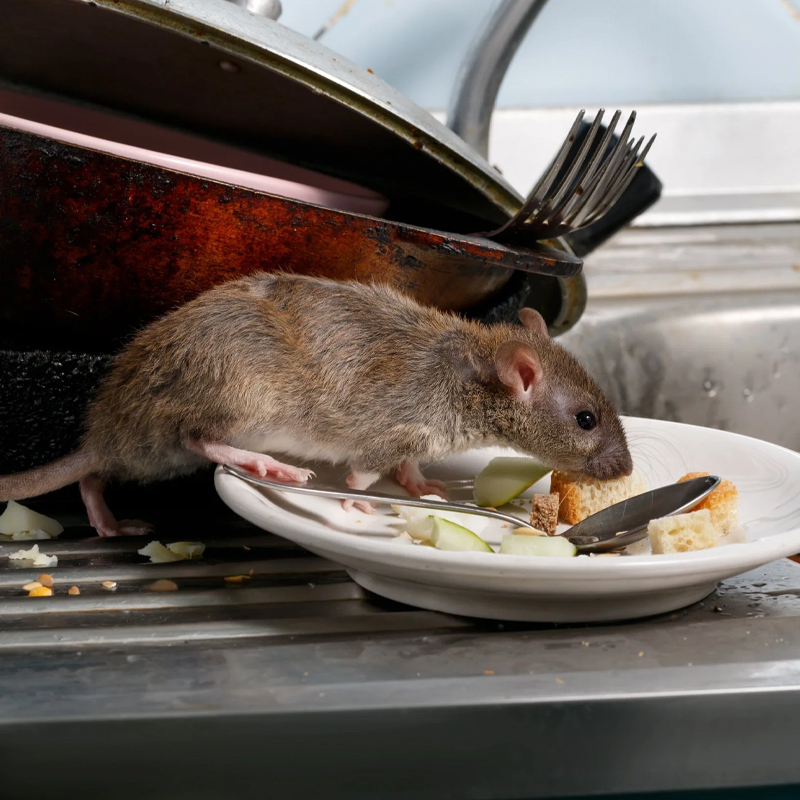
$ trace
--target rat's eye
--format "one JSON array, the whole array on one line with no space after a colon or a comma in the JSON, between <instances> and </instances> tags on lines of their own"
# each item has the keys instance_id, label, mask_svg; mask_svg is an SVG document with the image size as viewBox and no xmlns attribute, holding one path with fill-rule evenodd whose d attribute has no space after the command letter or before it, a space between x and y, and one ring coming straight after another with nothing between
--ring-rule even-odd
<instances>
[{"instance_id":1,"label":"rat's eye","mask_svg":"<svg viewBox=\"0 0 800 800\"><path fill-rule=\"evenodd\" d=\"M575 417L578 424L583 430L590 430L596 427L597 421L593 413L585 410L577 413Z\"/></svg>"}]
</instances>

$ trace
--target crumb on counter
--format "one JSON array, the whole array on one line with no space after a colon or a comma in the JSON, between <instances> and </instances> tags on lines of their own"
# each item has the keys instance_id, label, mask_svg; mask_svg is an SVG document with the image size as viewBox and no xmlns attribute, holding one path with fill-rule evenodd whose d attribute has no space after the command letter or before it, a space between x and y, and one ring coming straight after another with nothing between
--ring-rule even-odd
<instances>
[{"instance_id":1,"label":"crumb on counter","mask_svg":"<svg viewBox=\"0 0 800 800\"><path fill-rule=\"evenodd\" d=\"M167 579L159 579L145 587L148 591L160 592L175 591L178 589L178 585L174 581Z\"/></svg>"},{"instance_id":2,"label":"crumb on counter","mask_svg":"<svg viewBox=\"0 0 800 800\"><path fill-rule=\"evenodd\" d=\"M50 556L40 551L38 544L34 544L29 550L20 550L8 555L9 560L16 560L31 561L33 566L42 567L52 567L58 565L58 558L54 555Z\"/></svg>"},{"instance_id":3,"label":"crumb on counter","mask_svg":"<svg viewBox=\"0 0 800 800\"><path fill-rule=\"evenodd\" d=\"M73 586L68 589L68 595L74 596L79 595L81 594L80 590L77 586Z\"/></svg>"}]
</instances>

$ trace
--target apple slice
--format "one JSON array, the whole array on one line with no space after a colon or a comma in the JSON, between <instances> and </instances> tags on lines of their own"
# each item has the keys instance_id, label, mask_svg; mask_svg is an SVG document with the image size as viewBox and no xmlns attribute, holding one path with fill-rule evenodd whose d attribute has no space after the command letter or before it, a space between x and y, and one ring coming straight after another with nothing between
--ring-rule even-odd
<instances>
[{"instance_id":1,"label":"apple slice","mask_svg":"<svg viewBox=\"0 0 800 800\"><path fill-rule=\"evenodd\" d=\"M60 535L64 529L58 521L34 511L10 499L5 510L0 517L0 534L9 535L18 538L33 538L37 539L54 538ZM41 536L33 532L43 532Z\"/></svg>"},{"instance_id":2,"label":"apple slice","mask_svg":"<svg viewBox=\"0 0 800 800\"><path fill-rule=\"evenodd\" d=\"M545 466L533 459L521 457L498 457L491 460L476 478L473 491L476 504L480 506L497 508L513 500L550 472L551 468Z\"/></svg>"},{"instance_id":3,"label":"apple slice","mask_svg":"<svg viewBox=\"0 0 800 800\"><path fill-rule=\"evenodd\" d=\"M577 555L576 547L567 539L559 536L507 534L502 539L499 553L504 554L530 556L561 557L572 557Z\"/></svg>"},{"instance_id":4,"label":"apple slice","mask_svg":"<svg viewBox=\"0 0 800 800\"><path fill-rule=\"evenodd\" d=\"M402 518L406 521L406 530L411 537L418 540L426 540L430 538L433 530L432 515L455 523L477 534L481 532L489 520L485 517L472 514L410 506L404 506L400 504L393 504L392 509ZM440 497L433 495L426 495L420 499L444 502Z\"/></svg>"},{"instance_id":5,"label":"apple slice","mask_svg":"<svg viewBox=\"0 0 800 800\"><path fill-rule=\"evenodd\" d=\"M429 540L438 549L453 551L480 551L494 553L493 549L482 539L470 530L448 520L437 517L430 517L433 521L433 529Z\"/></svg>"}]
</instances>

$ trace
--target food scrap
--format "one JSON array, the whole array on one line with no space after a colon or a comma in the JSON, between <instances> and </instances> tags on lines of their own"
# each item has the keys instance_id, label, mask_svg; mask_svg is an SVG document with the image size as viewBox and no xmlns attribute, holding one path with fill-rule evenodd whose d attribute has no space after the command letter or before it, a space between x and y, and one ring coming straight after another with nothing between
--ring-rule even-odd
<instances>
[{"instance_id":1,"label":"food scrap","mask_svg":"<svg viewBox=\"0 0 800 800\"><path fill-rule=\"evenodd\" d=\"M533 502L530 514L530 524L532 528L538 529L551 536L555 535L558 522L559 508L559 496L556 492L547 494L536 494L533 498Z\"/></svg>"},{"instance_id":2,"label":"food scrap","mask_svg":"<svg viewBox=\"0 0 800 800\"><path fill-rule=\"evenodd\" d=\"M103 581L101 585L104 588L109 591L115 591L117 587L117 583L114 581Z\"/></svg>"},{"instance_id":3,"label":"food scrap","mask_svg":"<svg viewBox=\"0 0 800 800\"><path fill-rule=\"evenodd\" d=\"M708 509L703 509L696 511L675 515L651 521L648 526L648 533L653 554L666 554L679 553L711 548L717 545L719 537Z\"/></svg>"},{"instance_id":4,"label":"food scrap","mask_svg":"<svg viewBox=\"0 0 800 800\"><path fill-rule=\"evenodd\" d=\"M612 505L647 491L647 486L643 478L637 473L618 479L602 481L590 478L577 479L566 473L554 471L551 477L551 493L557 493L560 499L559 514L560 521L570 525L574 525L591 515Z\"/></svg>"},{"instance_id":5,"label":"food scrap","mask_svg":"<svg viewBox=\"0 0 800 800\"><path fill-rule=\"evenodd\" d=\"M160 541L152 541L137 552L141 555L149 557L152 563L166 563L184 560L199 559L206 549L204 543L183 541L170 543L165 546Z\"/></svg>"},{"instance_id":6,"label":"food scrap","mask_svg":"<svg viewBox=\"0 0 800 800\"><path fill-rule=\"evenodd\" d=\"M178 585L174 581L167 579L159 579L145 587L148 591L160 592L175 591L178 589Z\"/></svg>"},{"instance_id":7,"label":"food scrap","mask_svg":"<svg viewBox=\"0 0 800 800\"><path fill-rule=\"evenodd\" d=\"M735 485L729 480L722 479L712 492L692 509L696 511L705 509L709 511L712 524L720 535L725 535L731 532L738 524L738 491ZM684 475L677 482L684 482L695 478L706 477L710 474L706 472L695 472Z\"/></svg>"},{"instance_id":8,"label":"food scrap","mask_svg":"<svg viewBox=\"0 0 800 800\"><path fill-rule=\"evenodd\" d=\"M77 586L73 586L69 588L67 594L73 596L80 595L80 590Z\"/></svg>"},{"instance_id":9,"label":"food scrap","mask_svg":"<svg viewBox=\"0 0 800 800\"><path fill-rule=\"evenodd\" d=\"M550 472L550 468L543 465L533 459L521 457L499 457L491 460L475 479L473 493L476 504L483 507L499 507L513 500Z\"/></svg>"},{"instance_id":10,"label":"food scrap","mask_svg":"<svg viewBox=\"0 0 800 800\"><path fill-rule=\"evenodd\" d=\"M224 582L231 584L238 584L242 583L251 577L248 575L234 575L224 577Z\"/></svg>"},{"instance_id":11,"label":"food scrap","mask_svg":"<svg viewBox=\"0 0 800 800\"><path fill-rule=\"evenodd\" d=\"M52 587L54 583L53 577L50 574L44 573L38 576L37 581L43 586L48 587Z\"/></svg>"},{"instance_id":12,"label":"food scrap","mask_svg":"<svg viewBox=\"0 0 800 800\"><path fill-rule=\"evenodd\" d=\"M42 586L41 586L30 591L28 595L29 597L52 596L53 592L51 588Z\"/></svg>"},{"instance_id":13,"label":"food scrap","mask_svg":"<svg viewBox=\"0 0 800 800\"><path fill-rule=\"evenodd\" d=\"M58 521L34 511L10 499L5 510L0 516L0 536L6 540L39 540L55 538L63 532L64 528Z\"/></svg>"},{"instance_id":14,"label":"food scrap","mask_svg":"<svg viewBox=\"0 0 800 800\"><path fill-rule=\"evenodd\" d=\"M40 551L38 544L34 544L29 550L20 550L8 555L9 560L19 560L32 562L32 565L38 567L52 567L58 565L58 558L54 555L50 556Z\"/></svg>"}]
</instances>

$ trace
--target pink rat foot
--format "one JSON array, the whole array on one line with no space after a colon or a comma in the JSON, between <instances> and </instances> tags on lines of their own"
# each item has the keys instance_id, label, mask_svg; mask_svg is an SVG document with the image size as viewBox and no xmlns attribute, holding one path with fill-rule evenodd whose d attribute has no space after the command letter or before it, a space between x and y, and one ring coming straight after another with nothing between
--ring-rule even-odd
<instances>
[{"instance_id":1,"label":"pink rat foot","mask_svg":"<svg viewBox=\"0 0 800 800\"><path fill-rule=\"evenodd\" d=\"M121 520L109 524L106 522L94 526L100 537L131 536L142 536L151 534L154 530L153 526L146 522L139 520Z\"/></svg>"},{"instance_id":2,"label":"pink rat foot","mask_svg":"<svg viewBox=\"0 0 800 800\"><path fill-rule=\"evenodd\" d=\"M153 527L147 523L139 520L129 520L117 521L105 502L103 495L105 484L104 479L97 475L92 474L87 476L80 481L80 490L87 512L90 525L96 530L99 536L104 537L131 535L147 535L153 531Z\"/></svg>"},{"instance_id":3,"label":"pink rat foot","mask_svg":"<svg viewBox=\"0 0 800 800\"><path fill-rule=\"evenodd\" d=\"M346 511L350 511L354 508L368 514L375 514L375 508L373 504L367 501L357 501L350 499L344 499L342 502L343 509Z\"/></svg>"},{"instance_id":4,"label":"pink rat foot","mask_svg":"<svg viewBox=\"0 0 800 800\"><path fill-rule=\"evenodd\" d=\"M186 448L214 463L239 467L248 471L259 477L265 477L269 476L279 481L289 483L305 483L314 475L313 471L299 468L280 462L269 456L228 446L220 443L198 441L188 443Z\"/></svg>"},{"instance_id":5,"label":"pink rat foot","mask_svg":"<svg viewBox=\"0 0 800 800\"><path fill-rule=\"evenodd\" d=\"M380 478L380 473L374 472L362 472L353 470L347 476L346 483L349 488L362 491L367 489ZM349 511L354 507L364 513L373 514L375 511L373 504L367 501L348 499L343 499L342 504L345 511Z\"/></svg>"},{"instance_id":6,"label":"pink rat foot","mask_svg":"<svg viewBox=\"0 0 800 800\"><path fill-rule=\"evenodd\" d=\"M425 495L436 495L447 500L446 487L444 483L437 480L427 479L421 472L415 461L406 460L396 469L395 478L399 484L409 492L413 497L421 497Z\"/></svg>"}]
</instances>

